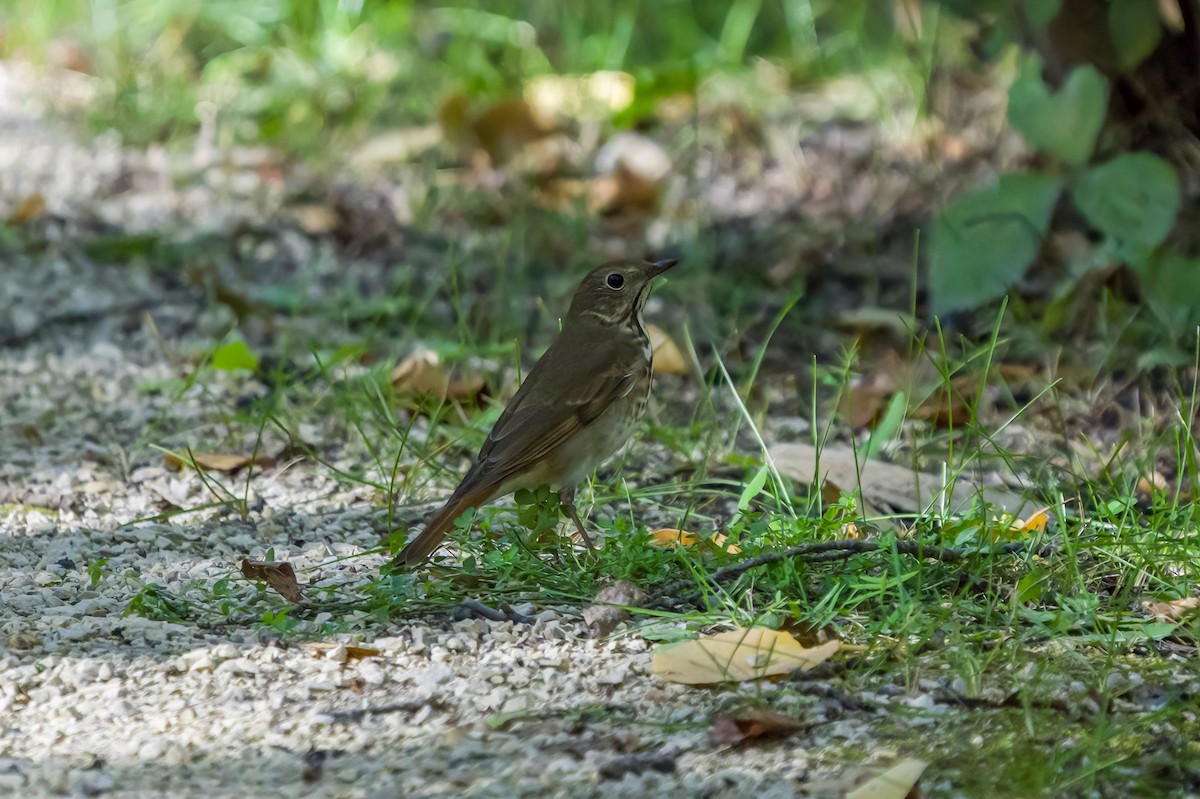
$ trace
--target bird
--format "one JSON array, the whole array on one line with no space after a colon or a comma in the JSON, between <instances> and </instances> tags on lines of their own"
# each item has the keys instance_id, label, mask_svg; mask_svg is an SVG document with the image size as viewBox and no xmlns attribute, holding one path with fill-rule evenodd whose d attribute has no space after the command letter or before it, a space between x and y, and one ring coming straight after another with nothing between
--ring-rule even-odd
<instances>
[{"instance_id":1,"label":"bird","mask_svg":"<svg viewBox=\"0 0 1200 799\"><path fill-rule=\"evenodd\" d=\"M645 412L652 383L653 352L642 316L654 280L678 263L673 259L654 262L626 259L607 262L591 270L577 287L558 336L534 366L492 428L474 462L444 505L392 561L392 569L400 570L420 565L435 552L463 512L522 489L535 489L545 485L558 489L561 505L589 549L595 549L574 507L576 486L627 442Z\"/></svg>"}]
</instances>

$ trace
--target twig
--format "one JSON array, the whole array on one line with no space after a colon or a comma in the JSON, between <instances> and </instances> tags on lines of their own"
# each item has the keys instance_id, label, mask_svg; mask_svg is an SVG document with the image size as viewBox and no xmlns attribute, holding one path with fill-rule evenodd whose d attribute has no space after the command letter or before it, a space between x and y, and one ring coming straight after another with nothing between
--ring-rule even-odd
<instances>
[{"instance_id":1,"label":"twig","mask_svg":"<svg viewBox=\"0 0 1200 799\"><path fill-rule=\"evenodd\" d=\"M437 700L428 699L426 700L414 700L364 708L340 711L331 711L321 714L329 719L331 723L354 723L361 722L366 716L375 716L396 713L414 713L428 707L438 710L444 709L444 705Z\"/></svg>"},{"instance_id":2,"label":"twig","mask_svg":"<svg viewBox=\"0 0 1200 799\"><path fill-rule=\"evenodd\" d=\"M741 563L720 568L707 578L711 583L718 584L728 582L757 567L789 560L798 560L810 563L831 562L850 558L857 554L884 551L893 551L900 554L952 563L960 561L969 555L980 554L1014 554L1029 550L1029 545L1024 542L1013 542L993 549L974 552L931 545L909 540L886 542L856 539L841 539L832 541L810 542L783 550L767 552ZM690 581L681 580L668 585L659 592L659 596L670 596L675 592L694 584ZM1037 553L1049 552L1048 548L1036 548Z\"/></svg>"},{"instance_id":3,"label":"twig","mask_svg":"<svg viewBox=\"0 0 1200 799\"><path fill-rule=\"evenodd\" d=\"M141 312L166 302L166 298L154 297L97 308L70 310L50 314L39 320L35 326L25 331L17 331L6 325L0 327L0 347L13 347L22 346L38 338L49 328L59 326L69 326L82 324L113 316Z\"/></svg>"}]
</instances>

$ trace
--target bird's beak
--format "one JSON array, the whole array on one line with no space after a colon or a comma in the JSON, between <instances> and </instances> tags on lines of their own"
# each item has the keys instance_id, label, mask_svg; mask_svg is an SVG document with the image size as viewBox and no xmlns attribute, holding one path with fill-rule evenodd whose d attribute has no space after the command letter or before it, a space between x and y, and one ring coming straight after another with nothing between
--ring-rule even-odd
<instances>
[{"instance_id":1,"label":"bird's beak","mask_svg":"<svg viewBox=\"0 0 1200 799\"><path fill-rule=\"evenodd\" d=\"M678 259L668 259L654 262L647 271L648 277L653 278L667 271L678 263Z\"/></svg>"}]
</instances>

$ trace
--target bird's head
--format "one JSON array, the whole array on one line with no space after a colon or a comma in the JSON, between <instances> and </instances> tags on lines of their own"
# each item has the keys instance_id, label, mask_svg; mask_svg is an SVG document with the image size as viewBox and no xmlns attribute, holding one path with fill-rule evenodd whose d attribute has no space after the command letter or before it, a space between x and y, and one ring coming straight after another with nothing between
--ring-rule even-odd
<instances>
[{"instance_id":1,"label":"bird's head","mask_svg":"<svg viewBox=\"0 0 1200 799\"><path fill-rule=\"evenodd\" d=\"M594 319L606 324L620 324L629 321L633 323L639 316L647 301L654 278L676 265L676 260L662 260L654 263L631 259L608 262L592 270L581 282L574 295L568 314L568 319Z\"/></svg>"}]
</instances>

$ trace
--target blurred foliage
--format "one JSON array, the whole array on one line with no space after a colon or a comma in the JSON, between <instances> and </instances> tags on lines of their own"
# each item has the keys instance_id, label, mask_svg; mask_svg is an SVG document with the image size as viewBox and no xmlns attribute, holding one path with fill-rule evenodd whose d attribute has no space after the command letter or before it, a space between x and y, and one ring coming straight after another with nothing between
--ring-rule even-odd
<instances>
[{"instance_id":1,"label":"blurred foliage","mask_svg":"<svg viewBox=\"0 0 1200 799\"><path fill-rule=\"evenodd\" d=\"M1184 336L1200 306L1194 295L1193 252L1178 250L1169 237L1181 208L1179 166L1152 149L1110 135L1122 108L1122 81L1149 66L1174 38L1156 0L707 0L560 2L553 0L470 0L440 3L355 0L7 0L0 19L0 56L31 59L95 76L97 96L86 112L97 129L116 129L130 145L186 139L203 132L218 146L267 143L304 158L341 158L343 141L375 128L432 122L446 98L504 100L536 76L622 70L635 78L634 101L610 122L625 128L652 118L661 98L692 91L712 75L750 69L765 58L795 86L819 78L887 66L916 82L931 80L936 68L974 69L999 53L1018 53L1019 72L1009 94L1008 121L1040 155L1034 168L959 197L933 220L928 293L933 313L969 310L999 298L1023 280L1070 208L1096 245L1061 271L1058 298L1091 273L1123 264L1135 275L1151 310L1172 336ZM973 33L948 45L950 14L975 26ZM955 62L966 49L975 55L967 67ZM1158 117L1175 119L1168 107Z\"/></svg>"},{"instance_id":2,"label":"blurred foliage","mask_svg":"<svg viewBox=\"0 0 1200 799\"><path fill-rule=\"evenodd\" d=\"M1197 290L1200 260L1187 257L1169 237L1183 206L1178 167L1148 149L1170 154L1174 138L1190 136L1184 119L1156 132L1155 121L1116 103L1117 96L1129 94L1125 81L1133 81L1149 114L1162 118L1169 102L1195 91L1200 73L1172 71L1165 85L1150 79L1171 54L1156 58L1156 48L1179 46L1179 42L1163 35L1169 19L1155 0L1038 0L1021 5L993 3L967 5L951 0L944 4L967 16L988 19L990 44L1003 40L1022 51L1021 70L1009 90L1008 121L1040 155L1040 171L999 177L997 184L956 197L934 220L930 264L930 296L934 314L971 309L1006 295L1018 283L1043 251L1064 186L1093 244L1065 265L1056 296L1069 296L1091 273L1124 266L1137 278L1142 301L1151 314L1140 325L1150 349L1142 353L1139 366L1190 363L1200 302ZM1168 87L1160 97L1152 92L1160 84Z\"/></svg>"},{"instance_id":3,"label":"blurred foliage","mask_svg":"<svg viewBox=\"0 0 1200 799\"><path fill-rule=\"evenodd\" d=\"M9 0L7 17L0 24L0 55L52 62L99 77L103 88L92 119L99 129L116 128L131 145L195 133L216 112L237 141L274 141L302 152L327 142L328 134L364 123L391 124L434 119L437 101L453 91L496 98L514 92L532 75L622 69L636 76L641 110L652 96L693 87L703 75L767 56L800 76L865 68L891 52L893 8L886 0L690 0L561 3L550 0L511 0L439 3L375 2L368 0L64 0Z\"/></svg>"}]
</instances>

